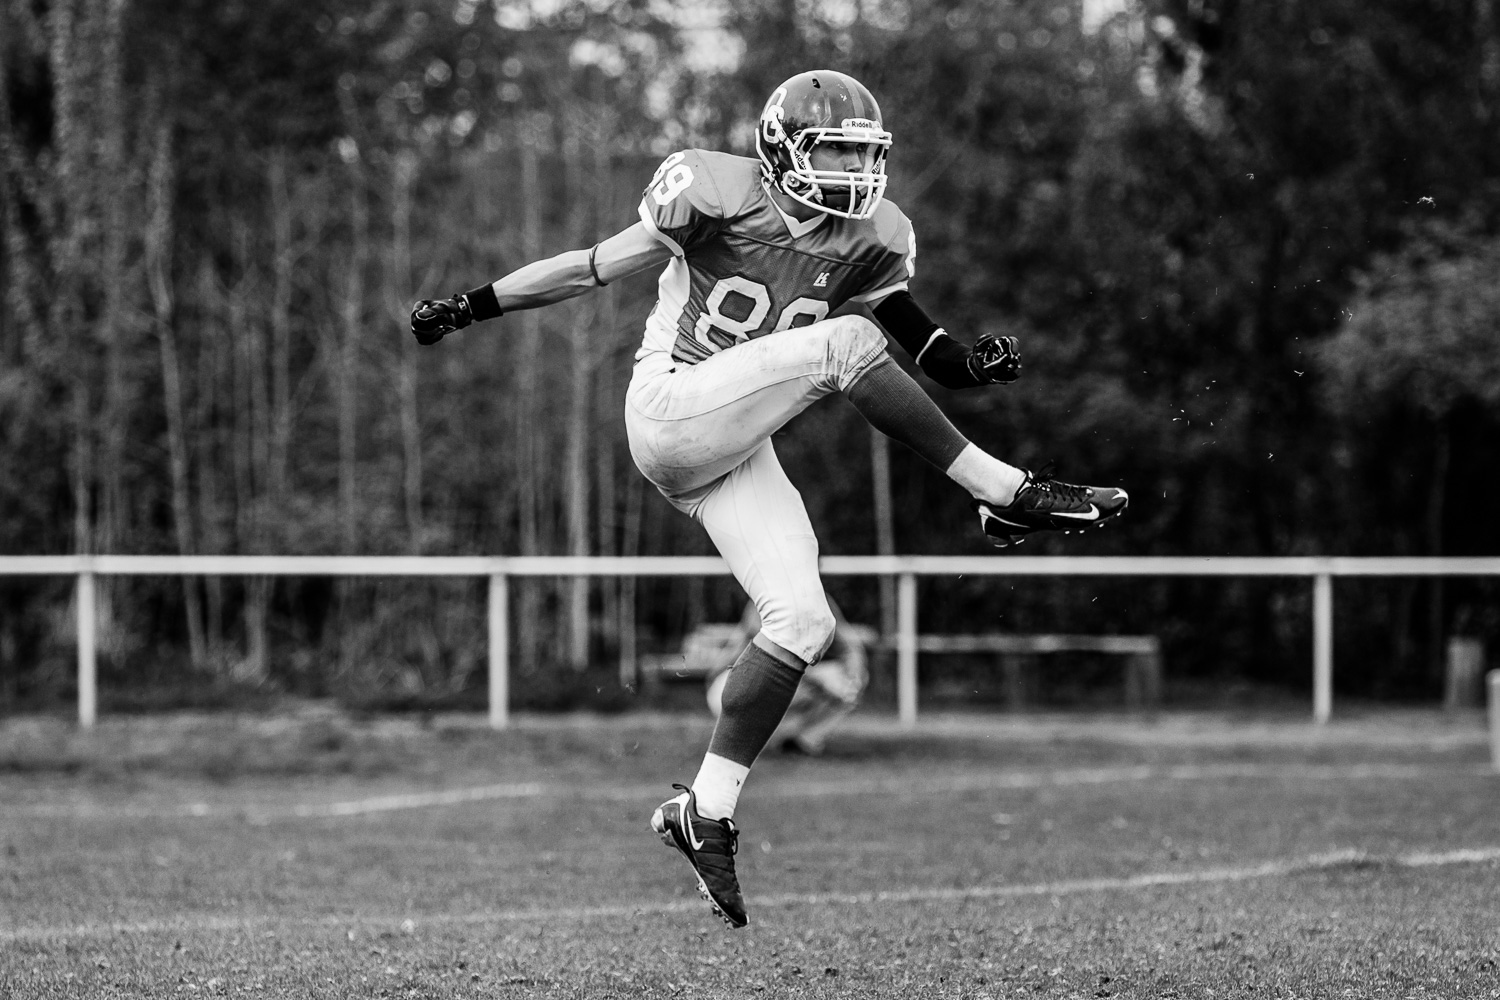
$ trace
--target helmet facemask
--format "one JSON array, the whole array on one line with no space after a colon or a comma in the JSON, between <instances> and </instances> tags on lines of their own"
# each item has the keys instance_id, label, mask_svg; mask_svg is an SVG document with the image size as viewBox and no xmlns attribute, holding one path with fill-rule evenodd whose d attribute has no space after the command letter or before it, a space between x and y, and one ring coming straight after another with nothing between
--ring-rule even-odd
<instances>
[{"instance_id":1,"label":"helmet facemask","mask_svg":"<svg viewBox=\"0 0 1500 1000\"><path fill-rule=\"evenodd\" d=\"M767 105L756 133L756 146L767 180L792 199L829 215L857 220L870 218L881 200L887 183L885 159L892 142L891 133L881 128L878 122L867 119L845 119L837 126L802 127L789 135L783 123L783 110L778 92ZM814 169L813 152L819 145L850 142L860 147L860 168L854 171Z\"/></svg>"}]
</instances>

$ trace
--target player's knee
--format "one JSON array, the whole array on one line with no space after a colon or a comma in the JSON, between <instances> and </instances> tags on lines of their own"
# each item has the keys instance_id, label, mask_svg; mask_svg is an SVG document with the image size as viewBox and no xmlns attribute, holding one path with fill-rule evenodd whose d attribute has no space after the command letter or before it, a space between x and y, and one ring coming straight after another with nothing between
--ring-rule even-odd
<instances>
[{"instance_id":1,"label":"player's knee","mask_svg":"<svg viewBox=\"0 0 1500 1000\"><path fill-rule=\"evenodd\" d=\"M830 321L827 364L836 375L837 388L845 392L873 366L888 357L884 335L878 326L867 318L857 315L845 315Z\"/></svg>"},{"instance_id":2,"label":"player's knee","mask_svg":"<svg viewBox=\"0 0 1500 1000\"><path fill-rule=\"evenodd\" d=\"M815 643L816 653L808 662L815 663L821 659L833 642L836 625L836 621L831 611L826 606L810 613L807 631L809 643Z\"/></svg>"},{"instance_id":3,"label":"player's knee","mask_svg":"<svg viewBox=\"0 0 1500 1000\"><path fill-rule=\"evenodd\" d=\"M809 665L817 662L827 650L833 639L836 620L825 603L820 607L804 607L766 614L762 624L762 635Z\"/></svg>"},{"instance_id":4,"label":"player's knee","mask_svg":"<svg viewBox=\"0 0 1500 1000\"><path fill-rule=\"evenodd\" d=\"M877 350L883 351L886 344L885 337L879 326L864 316L855 313L835 318L834 322L835 326L834 335L853 355L861 356Z\"/></svg>"}]
</instances>

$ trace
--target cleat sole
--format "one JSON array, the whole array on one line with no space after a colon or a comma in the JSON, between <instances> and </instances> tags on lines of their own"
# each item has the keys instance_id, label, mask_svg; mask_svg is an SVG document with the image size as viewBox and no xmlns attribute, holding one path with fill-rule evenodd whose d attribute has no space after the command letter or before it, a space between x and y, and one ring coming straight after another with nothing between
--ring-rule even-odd
<instances>
[{"instance_id":1,"label":"cleat sole","mask_svg":"<svg viewBox=\"0 0 1500 1000\"><path fill-rule=\"evenodd\" d=\"M713 914L718 917L731 929L737 929L744 925L737 925L717 903L709 892L705 883L699 875L698 880L698 891L701 898L708 903Z\"/></svg>"}]
</instances>

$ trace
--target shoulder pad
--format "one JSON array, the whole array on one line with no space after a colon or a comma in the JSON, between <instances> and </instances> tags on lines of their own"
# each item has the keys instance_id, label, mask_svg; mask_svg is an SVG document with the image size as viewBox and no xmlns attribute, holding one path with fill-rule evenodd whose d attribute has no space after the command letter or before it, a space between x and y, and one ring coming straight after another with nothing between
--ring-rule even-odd
<instances>
[{"instance_id":1,"label":"shoulder pad","mask_svg":"<svg viewBox=\"0 0 1500 1000\"><path fill-rule=\"evenodd\" d=\"M666 206L682 198L699 214L714 218L732 218L743 213L754 199L760 182L759 162L750 158L701 149L687 149L673 153L661 163L646 190L645 196L657 205Z\"/></svg>"},{"instance_id":2,"label":"shoulder pad","mask_svg":"<svg viewBox=\"0 0 1500 1000\"><path fill-rule=\"evenodd\" d=\"M703 161L707 151L694 149L676 151L665 158L656 170L643 195L644 203L658 216L693 215L709 218L722 218L723 214L717 186L714 182L712 167Z\"/></svg>"},{"instance_id":3,"label":"shoulder pad","mask_svg":"<svg viewBox=\"0 0 1500 1000\"><path fill-rule=\"evenodd\" d=\"M650 230L680 256L692 247L712 237L728 221L743 215L751 204L759 177L757 161L702 149L688 149L673 153L662 162L643 194L639 209L640 216Z\"/></svg>"},{"instance_id":4,"label":"shoulder pad","mask_svg":"<svg viewBox=\"0 0 1500 1000\"><path fill-rule=\"evenodd\" d=\"M762 172L759 160L716 151L694 150L706 174L706 181L713 186L723 218L733 218L744 214L758 198L760 193Z\"/></svg>"},{"instance_id":5,"label":"shoulder pad","mask_svg":"<svg viewBox=\"0 0 1500 1000\"><path fill-rule=\"evenodd\" d=\"M885 247L905 253L912 226L909 220L899 208L888 199L882 199L870 220L874 227L877 238Z\"/></svg>"},{"instance_id":6,"label":"shoulder pad","mask_svg":"<svg viewBox=\"0 0 1500 1000\"><path fill-rule=\"evenodd\" d=\"M644 195L656 204L665 207L680 199L696 213L709 218L733 218L743 214L753 203L758 193L761 173L758 160L709 150L689 149L671 154L659 167Z\"/></svg>"}]
</instances>

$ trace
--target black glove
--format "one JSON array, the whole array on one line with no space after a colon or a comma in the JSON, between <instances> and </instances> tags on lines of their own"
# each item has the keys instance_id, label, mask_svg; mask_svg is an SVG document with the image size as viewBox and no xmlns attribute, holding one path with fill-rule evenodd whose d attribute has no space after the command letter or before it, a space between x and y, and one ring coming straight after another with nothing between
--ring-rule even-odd
<instances>
[{"instance_id":1,"label":"black glove","mask_svg":"<svg viewBox=\"0 0 1500 1000\"><path fill-rule=\"evenodd\" d=\"M1022 368L1016 338L1012 336L995 336L987 334L980 337L973 347L967 362L969 370L979 382L1004 384L1016 381Z\"/></svg>"},{"instance_id":2,"label":"black glove","mask_svg":"<svg viewBox=\"0 0 1500 1000\"><path fill-rule=\"evenodd\" d=\"M420 345L429 346L436 344L447 334L471 325L474 319L468 296L460 294L445 300L421 300L414 305L411 314L411 332Z\"/></svg>"}]
</instances>

